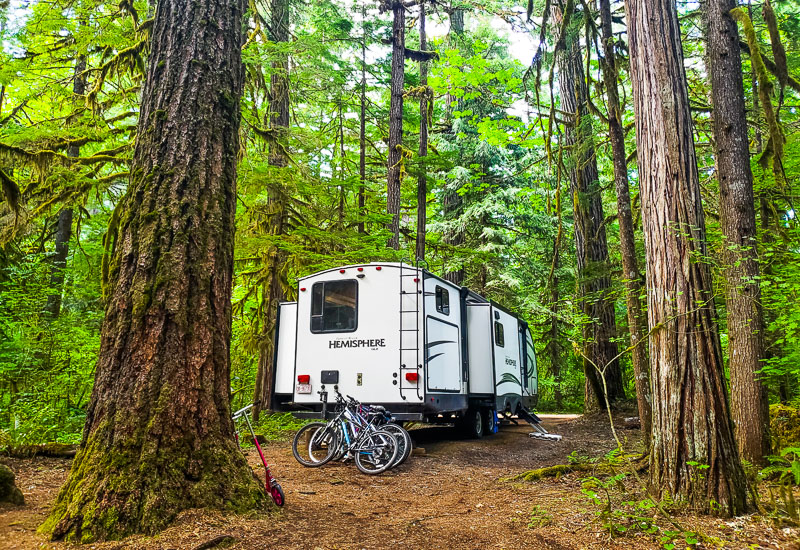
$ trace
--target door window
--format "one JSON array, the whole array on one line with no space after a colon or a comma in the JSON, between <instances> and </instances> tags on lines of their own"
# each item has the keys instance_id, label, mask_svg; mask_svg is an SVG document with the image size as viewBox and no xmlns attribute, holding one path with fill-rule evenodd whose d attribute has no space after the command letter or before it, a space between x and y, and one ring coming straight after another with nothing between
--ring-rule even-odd
<instances>
[{"instance_id":1,"label":"door window","mask_svg":"<svg viewBox=\"0 0 800 550\"><path fill-rule=\"evenodd\" d=\"M504 347L504 331L503 324L496 320L494 324L495 344L499 347Z\"/></svg>"},{"instance_id":2,"label":"door window","mask_svg":"<svg viewBox=\"0 0 800 550\"><path fill-rule=\"evenodd\" d=\"M445 315L449 315L450 311L449 302L449 294L448 290L443 287L437 285L435 288L435 292L436 308L437 312L441 313Z\"/></svg>"}]
</instances>

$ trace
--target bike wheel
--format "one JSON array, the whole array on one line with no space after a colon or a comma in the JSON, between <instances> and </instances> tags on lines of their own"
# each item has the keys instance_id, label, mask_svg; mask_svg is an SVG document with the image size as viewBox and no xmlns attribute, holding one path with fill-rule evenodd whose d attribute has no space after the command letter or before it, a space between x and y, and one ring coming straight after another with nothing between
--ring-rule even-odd
<instances>
[{"instance_id":1,"label":"bike wheel","mask_svg":"<svg viewBox=\"0 0 800 550\"><path fill-rule=\"evenodd\" d=\"M334 429L325 423L315 422L303 426L296 434L293 440L292 451L296 460L306 467L319 467L332 459L339 445L338 438Z\"/></svg>"},{"instance_id":2,"label":"bike wheel","mask_svg":"<svg viewBox=\"0 0 800 550\"><path fill-rule=\"evenodd\" d=\"M396 461L398 450L398 446L397 441L394 435L388 432L379 430L365 435L364 439L360 443L355 450L355 463L360 472L370 475L380 474L390 468Z\"/></svg>"},{"instance_id":3,"label":"bike wheel","mask_svg":"<svg viewBox=\"0 0 800 550\"><path fill-rule=\"evenodd\" d=\"M347 452L347 444L346 439L344 436L342 424L337 423L334 428L335 433L338 443L336 448L330 461L336 461L344 458Z\"/></svg>"},{"instance_id":4,"label":"bike wheel","mask_svg":"<svg viewBox=\"0 0 800 550\"><path fill-rule=\"evenodd\" d=\"M410 435L405 429L398 425L393 423L391 423L380 426L381 431L387 431L395 436L398 444L398 452L395 464L392 467L398 466L404 463L410 455L412 450L412 441Z\"/></svg>"},{"instance_id":5,"label":"bike wheel","mask_svg":"<svg viewBox=\"0 0 800 550\"><path fill-rule=\"evenodd\" d=\"M281 486L276 482L272 487L268 487L268 492L276 505L276 506L281 507L285 504L285 496Z\"/></svg>"}]
</instances>

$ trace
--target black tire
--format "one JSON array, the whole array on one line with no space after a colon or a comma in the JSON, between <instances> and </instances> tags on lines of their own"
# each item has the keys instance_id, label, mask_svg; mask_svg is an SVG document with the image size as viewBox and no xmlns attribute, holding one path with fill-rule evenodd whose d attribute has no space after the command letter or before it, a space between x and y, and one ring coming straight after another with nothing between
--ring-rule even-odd
<instances>
[{"instance_id":1,"label":"black tire","mask_svg":"<svg viewBox=\"0 0 800 550\"><path fill-rule=\"evenodd\" d=\"M283 507L285 503L285 497L284 493L280 484L276 483L273 487L267 489L268 493L271 497L276 506Z\"/></svg>"},{"instance_id":2,"label":"black tire","mask_svg":"<svg viewBox=\"0 0 800 550\"><path fill-rule=\"evenodd\" d=\"M492 409L487 408L482 410L483 417L484 423L484 434L488 436L493 435L494 431L492 430L492 426L497 423L497 419L496 412ZM494 419L491 418L494 414Z\"/></svg>"},{"instance_id":3,"label":"black tire","mask_svg":"<svg viewBox=\"0 0 800 550\"><path fill-rule=\"evenodd\" d=\"M387 431L395 435L398 445L398 453L395 463L392 467L398 466L404 463L411 454L413 444L410 436L406 430L397 424L391 423L380 426L381 430Z\"/></svg>"},{"instance_id":4,"label":"black tire","mask_svg":"<svg viewBox=\"0 0 800 550\"><path fill-rule=\"evenodd\" d=\"M295 458L298 462L307 467L318 467L330 461L335 455L340 445L336 431L326 423L320 422L313 422L302 427L296 434L293 440L292 451Z\"/></svg>"},{"instance_id":5,"label":"black tire","mask_svg":"<svg viewBox=\"0 0 800 550\"><path fill-rule=\"evenodd\" d=\"M484 415L481 409L475 408L469 408L460 422L461 429L466 437L472 439L479 439L484 436L486 428Z\"/></svg>"},{"instance_id":6,"label":"black tire","mask_svg":"<svg viewBox=\"0 0 800 550\"><path fill-rule=\"evenodd\" d=\"M356 467L364 474L373 475L379 474L389 469L395 464L398 452L398 445L395 436L388 432L379 430L369 435L367 441L360 446L363 450L354 450Z\"/></svg>"}]
</instances>

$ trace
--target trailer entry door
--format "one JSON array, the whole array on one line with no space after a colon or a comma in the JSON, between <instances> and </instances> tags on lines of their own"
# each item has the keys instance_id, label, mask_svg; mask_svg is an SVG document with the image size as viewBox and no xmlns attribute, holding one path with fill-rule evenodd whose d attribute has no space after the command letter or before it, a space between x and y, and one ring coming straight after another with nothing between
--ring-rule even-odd
<instances>
[{"instance_id":1,"label":"trailer entry door","mask_svg":"<svg viewBox=\"0 0 800 550\"><path fill-rule=\"evenodd\" d=\"M426 333L425 354L428 391L461 391L460 329L457 325L429 316L426 320Z\"/></svg>"}]
</instances>

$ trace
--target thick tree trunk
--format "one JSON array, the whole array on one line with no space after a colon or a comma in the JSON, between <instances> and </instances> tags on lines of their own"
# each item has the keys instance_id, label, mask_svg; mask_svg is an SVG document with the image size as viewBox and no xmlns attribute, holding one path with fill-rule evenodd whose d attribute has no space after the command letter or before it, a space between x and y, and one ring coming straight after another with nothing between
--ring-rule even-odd
<instances>
[{"instance_id":1,"label":"thick tree trunk","mask_svg":"<svg viewBox=\"0 0 800 550\"><path fill-rule=\"evenodd\" d=\"M653 394L653 443L650 456L650 480L654 490L677 500L686 500L699 508L729 515L747 510L745 475L737 452L728 403L720 341L717 329L710 267L702 260L707 256L704 217L692 133L692 127L676 6L669 0L626 0L640 180L647 261L647 286ZM693 463L709 467L701 471Z\"/></svg>"},{"instance_id":2,"label":"thick tree trunk","mask_svg":"<svg viewBox=\"0 0 800 550\"><path fill-rule=\"evenodd\" d=\"M69 207L64 209L59 213L54 240L54 251L50 276L50 283L51 293L48 297L45 307L45 311L53 320L60 315L62 300L65 270L69 251L69 243L72 234L73 210ZM79 56L74 69L73 92L74 96L81 96L85 93L86 79L84 72L86 68L86 60L85 56ZM67 156L77 158L80 154L80 146L70 145L67 149Z\"/></svg>"},{"instance_id":3,"label":"thick tree trunk","mask_svg":"<svg viewBox=\"0 0 800 550\"><path fill-rule=\"evenodd\" d=\"M615 55L610 0L600 0L603 57L601 63L606 90L609 134L613 159L623 271L623 278L626 288L626 300L629 330L632 349L631 355L633 364L638 408L644 439L649 445L652 422L652 402L650 382L650 367L648 362L646 342L640 342L646 333L646 323L640 298L642 284L636 253L634 231L627 168L625 144L621 109L617 86L618 72Z\"/></svg>"},{"instance_id":4,"label":"thick tree trunk","mask_svg":"<svg viewBox=\"0 0 800 550\"><path fill-rule=\"evenodd\" d=\"M736 438L742 458L754 464L762 464L770 452L768 404L766 390L758 373L761 367L763 340L756 223L752 174L750 168L749 145L737 24L729 14L737 6L734 0L707 0L705 8L707 31L707 54L710 67L715 160L720 190L720 218L724 241L723 246L729 345L729 367L731 382L731 411L736 431Z\"/></svg>"},{"instance_id":5,"label":"thick tree trunk","mask_svg":"<svg viewBox=\"0 0 800 550\"><path fill-rule=\"evenodd\" d=\"M593 141L593 131L587 104L588 100L579 39L575 37L569 39L566 48L559 54L559 87L562 112L569 113L571 119L565 130L565 144L570 150L568 162L570 176L580 305L585 318L583 333L584 347L584 369L586 377L584 411L590 413L607 406L601 376L605 376L608 392L607 399L609 404L625 396L620 366L617 358L616 325L613 299L610 294L611 283L602 199Z\"/></svg>"},{"instance_id":6,"label":"thick tree trunk","mask_svg":"<svg viewBox=\"0 0 800 550\"><path fill-rule=\"evenodd\" d=\"M166 526L183 509L209 507L226 510L245 510L264 505L264 496L235 441L229 405L232 277L240 98L244 75L241 57L243 0L161 0L157 5L129 187L109 227L110 262L104 264L106 307L94 387L80 448L43 530L56 539L87 541L117 538L134 533L154 533Z\"/></svg>"},{"instance_id":7,"label":"thick tree trunk","mask_svg":"<svg viewBox=\"0 0 800 550\"><path fill-rule=\"evenodd\" d=\"M282 271L288 256L276 241L270 247L266 268L267 274L262 292L262 315L263 323L255 383L253 417L258 420L261 410L270 410L273 385L274 363L274 337L278 305L285 297L282 282ZM268 162L270 166L277 168L285 168L290 161L286 151L290 114L289 82L288 77L289 63L288 56L284 55L273 61L270 85L269 120L271 129L275 136L275 142L270 146ZM272 0L270 7L270 38L277 43L286 43L289 39L289 12L287 0ZM286 199L280 185L276 183L275 188L269 190L269 203L273 212L269 227L270 235L278 239L285 233Z\"/></svg>"},{"instance_id":8,"label":"thick tree trunk","mask_svg":"<svg viewBox=\"0 0 800 550\"><path fill-rule=\"evenodd\" d=\"M388 244L389 248L399 249L399 219L401 192L402 128L404 79L405 17L405 8L400 0L392 0L392 6L393 18L391 80L390 100L388 170L387 191L387 212L391 217L389 228L391 234Z\"/></svg>"},{"instance_id":9,"label":"thick tree trunk","mask_svg":"<svg viewBox=\"0 0 800 550\"><path fill-rule=\"evenodd\" d=\"M428 135L428 95L424 93L420 99L420 120L419 153L420 161L417 191L417 224L416 247L416 260L425 260L425 246L427 215L427 186L425 160L427 155ZM426 7L424 1L420 3L419 29L420 37L420 50L427 51L426 28ZM420 87L428 87L428 70L426 61L420 61Z\"/></svg>"}]
</instances>

